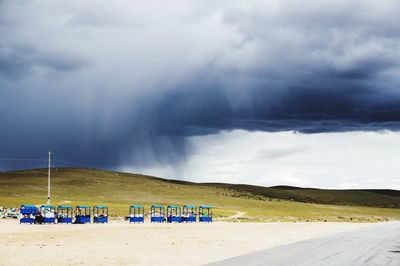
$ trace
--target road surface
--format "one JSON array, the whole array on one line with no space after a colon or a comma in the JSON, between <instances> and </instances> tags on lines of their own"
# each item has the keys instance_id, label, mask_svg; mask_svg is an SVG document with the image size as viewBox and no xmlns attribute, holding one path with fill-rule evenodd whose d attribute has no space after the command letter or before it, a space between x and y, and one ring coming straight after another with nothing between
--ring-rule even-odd
<instances>
[{"instance_id":1,"label":"road surface","mask_svg":"<svg viewBox=\"0 0 400 266\"><path fill-rule=\"evenodd\" d=\"M362 229L336 234L330 236L318 238L277 247L240 256L217 262L209 265L221 266L230 265L267 265L271 266L288 265L304 266L315 265L337 265L341 266L354 265L387 265L400 266L400 222L389 222L385 223L375 224Z\"/></svg>"}]
</instances>

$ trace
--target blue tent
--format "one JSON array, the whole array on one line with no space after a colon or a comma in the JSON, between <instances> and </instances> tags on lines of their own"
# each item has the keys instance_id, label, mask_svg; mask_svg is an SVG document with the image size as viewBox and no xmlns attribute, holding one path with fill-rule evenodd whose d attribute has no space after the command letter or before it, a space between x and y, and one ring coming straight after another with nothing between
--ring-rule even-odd
<instances>
[{"instance_id":1,"label":"blue tent","mask_svg":"<svg viewBox=\"0 0 400 266\"><path fill-rule=\"evenodd\" d=\"M181 207L176 205L171 205L167 206L167 223L178 223L182 222L181 209Z\"/></svg>"},{"instance_id":2,"label":"blue tent","mask_svg":"<svg viewBox=\"0 0 400 266\"><path fill-rule=\"evenodd\" d=\"M185 222L196 223L197 207L193 205L184 205L183 208L182 217L182 221Z\"/></svg>"},{"instance_id":3,"label":"blue tent","mask_svg":"<svg viewBox=\"0 0 400 266\"><path fill-rule=\"evenodd\" d=\"M91 221L91 213L90 206L86 205L79 205L75 207L75 223L77 224L81 224L90 223Z\"/></svg>"},{"instance_id":4,"label":"blue tent","mask_svg":"<svg viewBox=\"0 0 400 266\"><path fill-rule=\"evenodd\" d=\"M50 223L55 224L56 220L56 207L52 205L41 205L40 208L40 210L44 218L44 223Z\"/></svg>"},{"instance_id":5,"label":"blue tent","mask_svg":"<svg viewBox=\"0 0 400 266\"><path fill-rule=\"evenodd\" d=\"M203 205L199 207L199 222L212 222L213 219L211 218L213 217L212 210L213 206L205 205Z\"/></svg>"},{"instance_id":6,"label":"blue tent","mask_svg":"<svg viewBox=\"0 0 400 266\"><path fill-rule=\"evenodd\" d=\"M144 223L144 206L142 205L131 205L129 209L129 222L132 223Z\"/></svg>"},{"instance_id":7,"label":"blue tent","mask_svg":"<svg viewBox=\"0 0 400 266\"><path fill-rule=\"evenodd\" d=\"M20 219L20 223L25 223L34 224L35 222L35 217L38 213L38 209L35 205L29 204L25 204L20 206L20 213L24 216Z\"/></svg>"},{"instance_id":8,"label":"blue tent","mask_svg":"<svg viewBox=\"0 0 400 266\"><path fill-rule=\"evenodd\" d=\"M156 223L161 223L165 222L165 207L162 205L152 205L151 208L151 222L153 223L158 222Z\"/></svg>"},{"instance_id":9,"label":"blue tent","mask_svg":"<svg viewBox=\"0 0 400 266\"><path fill-rule=\"evenodd\" d=\"M58 220L57 218L58 223L63 223L70 224L74 221L72 221L73 217L73 207L68 205L59 205L57 209L57 214Z\"/></svg>"},{"instance_id":10,"label":"blue tent","mask_svg":"<svg viewBox=\"0 0 400 266\"><path fill-rule=\"evenodd\" d=\"M95 223L108 223L108 206L100 205L96 205L98 206L94 206L93 211L94 218L93 221Z\"/></svg>"}]
</instances>

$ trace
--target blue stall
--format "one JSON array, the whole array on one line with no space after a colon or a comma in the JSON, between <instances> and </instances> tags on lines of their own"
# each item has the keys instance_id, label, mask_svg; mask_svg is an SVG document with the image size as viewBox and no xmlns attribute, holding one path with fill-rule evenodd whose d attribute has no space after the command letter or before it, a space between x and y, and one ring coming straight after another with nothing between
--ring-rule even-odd
<instances>
[{"instance_id":1,"label":"blue stall","mask_svg":"<svg viewBox=\"0 0 400 266\"><path fill-rule=\"evenodd\" d=\"M62 205L57 207L57 222L60 223L71 224L73 221L73 207L68 205Z\"/></svg>"},{"instance_id":2,"label":"blue stall","mask_svg":"<svg viewBox=\"0 0 400 266\"><path fill-rule=\"evenodd\" d=\"M151 208L151 222L154 223L164 223L165 221L165 207L161 205L152 205Z\"/></svg>"},{"instance_id":3,"label":"blue stall","mask_svg":"<svg viewBox=\"0 0 400 266\"><path fill-rule=\"evenodd\" d=\"M182 222L181 209L181 207L179 206L174 205L170 205L168 206L167 207L167 223L178 223Z\"/></svg>"},{"instance_id":4,"label":"blue stall","mask_svg":"<svg viewBox=\"0 0 400 266\"><path fill-rule=\"evenodd\" d=\"M184 205L183 208L182 217L182 221L184 222L188 222L195 223L196 221L197 211L197 207L192 205Z\"/></svg>"},{"instance_id":5,"label":"blue stall","mask_svg":"<svg viewBox=\"0 0 400 266\"><path fill-rule=\"evenodd\" d=\"M23 215L24 216L20 219L20 223L25 223L34 224L35 222L35 217L38 213L38 208L34 205L21 205L20 210L21 215Z\"/></svg>"},{"instance_id":6,"label":"blue stall","mask_svg":"<svg viewBox=\"0 0 400 266\"><path fill-rule=\"evenodd\" d=\"M212 215L213 217L212 210L212 206L203 205L199 207L199 222L212 222Z\"/></svg>"},{"instance_id":7,"label":"blue stall","mask_svg":"<svg viewBox=\"0 0 400 266\"><path fill-rule=\"evenodd\" d=\"M140 205L131 205L129 211L129 222L132 223L144 223L144 206Z\"/></svg>"},{"instance_id":8,"label":"blue stall","mask_svg":"<svg viewBox=\"0 0 400 266\"><path fill-rule=\"evenodd\" d=\"M93 222L96 223L108 223L108 208L107 206L99 205L98 206L94 206L93 211L93 217L94 215Z\"/></svg>"},{"instance_id":9,"label":"blue stall","mask_svg":"<svg viewBox=\"0 0 400 266\"><path fill-rule=\"evenodd\" d=\"M75 223L77 224L81 224L90 223L91 221L91 210L90 206L84 205L80 205L75 207Z\"/></svg>"},{"instance_id":10,"label":"blue stall","mask_svg":"<svg viewBox=\"0 0 400 266\"><path fill-rule=\"evenodd\" d=\"M43 218L43 221L46 225L46 223L51 224L55 224L56 222L56 207L52 205L41 205L40 207L40 211Z\"/></svg>"}]
</instances>

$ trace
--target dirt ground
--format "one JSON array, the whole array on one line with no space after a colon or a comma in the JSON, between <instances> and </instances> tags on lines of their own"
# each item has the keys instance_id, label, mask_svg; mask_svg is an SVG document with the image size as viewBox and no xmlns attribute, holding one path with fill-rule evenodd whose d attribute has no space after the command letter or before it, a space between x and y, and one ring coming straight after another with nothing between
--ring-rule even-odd
<instances>
[{"instance_id":1,"label":"dirt ground","mask_svg":"<svg viewBox=\"0 0 400 266\"><path fill-rule=\"evenodd\" d=\"M20 225L18 221L0 220L0 265L174 265L198 265L221 260L255 251L290 243L368 226L370 224L352 223L231 223L219 222L208 224L132 224L126 222L117 221L106 224L66 225Z\"/></svg>"}]
</instances>

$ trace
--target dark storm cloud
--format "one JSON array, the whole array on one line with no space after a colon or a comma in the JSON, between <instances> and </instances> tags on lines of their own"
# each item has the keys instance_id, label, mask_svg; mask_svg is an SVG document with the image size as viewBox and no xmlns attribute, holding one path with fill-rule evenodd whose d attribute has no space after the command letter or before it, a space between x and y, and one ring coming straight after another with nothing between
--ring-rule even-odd
<instances>
[{"instance_id":1,"label":"dark storm cloud","mask_svg":"<svg viewBox=\"0 0 400 266\"><path fill-rule=\"evenodd\" d=\"M306 4L302 1L272 1L235 1L184 4L180 1L137 3L122 1L112 5L105 1L61 1L56 4L7 2L0 2L0 117L1 157L42 157L50 149L61 159L104 167L116 168L122 165L143 165L155 162L163 164L179 164L191 152L186 137L218 133L222 130L243 129L247 130L278 131L290 130L306 133L383 130L400 130L400 93L399 89L400 35L397 19L400 4L395 1L383 1L378 4L374 1L312 1ZM15 166L7 162L0 162L0 169Z\"/></svg>"},{"instance_id":2,"label":"dark storm cloud","mask_svg":"<svg viewBox=\"0 0 400 266\"><path fill-rule=\"evenodd\" d=\"M161 103L157 105L159 112L157 125L161 134L170 135L197 135L215 133L221 130L232 129L275 131L293 130L305 133L332 132L338 132L360 130L398 130L400 123L400 99L396 98L382 102L378 100L374 101L373 95L378 98L384 96L374 92L370 88L343 82L335 83L327 78L325 82L321 82L319 87L310 86L311 81L293 88L289 88L277 95L271 100L271 90L253 89L249 93L253 95L246 105L239 107L235 107L231 105L227 96L216 88L191 92L185 90L177 91L172 95L165 96ZM346 86L347 91L342 91L326 83L333 83L337 86Z\"/></svg>"},{"instance_id":3,"label":"dark storm cloud","mask_svg":"<svg viewBox=\"0 0 400 266\"><path fill-rule=\"evenodd\" d=\"M82 58L78 58L74 55L63 54L62 52L54 53L45 52L28 45L15 45L11 46L6 44L2 44L0 40L0 75L6 78L17 78L21 76L26 75L30 72L38 69L42 69L60 72L69 71L80 68L86 65L88 63Z\"/></svg>"}]
</instances>

